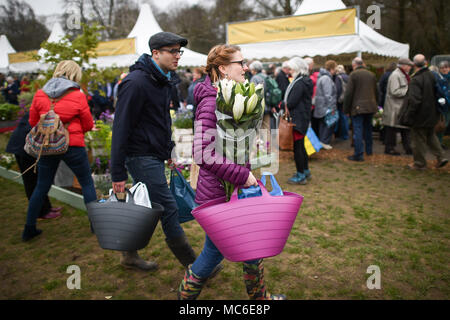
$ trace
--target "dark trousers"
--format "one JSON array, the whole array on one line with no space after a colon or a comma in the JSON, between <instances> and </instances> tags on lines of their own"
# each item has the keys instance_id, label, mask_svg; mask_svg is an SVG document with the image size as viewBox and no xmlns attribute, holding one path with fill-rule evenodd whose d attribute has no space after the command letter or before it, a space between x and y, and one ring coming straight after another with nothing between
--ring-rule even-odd
<instances>
[{"instance_id":1,"label":"dark trousers","mask_svg":"<svg viewBox=\"0 0 450 320\"><path fill-rule=\"evenodd\" d=\"M431 128L411 128L412 147L414 159L414 164L419 167L426 167L427 164L426 155L428 148L436 158L438 162L442 161L445 156L444 152L437 137L433 127Z\"/></svg>"},{"instance_id":2,"label":"dark trousers","mask_svg":"<svg viewBox=\"0 0 450 320\"><path fill-rule=\"evenodd\" d=\"M22 178L27 198L30 199L37 184L38 175L32 169L22 175ZM30 156L25 154L26 155L15 155L16 161L21 173L28 169L29 167L33 165L36 159ZM49 199L47 195L45 195L42 207L38 216L38 217L42 217L49 213L51 208L51 204Z\"/></svg>"},{"instance_id":3,"label":"dark trousers","mask_svg":"<svg viewBox=\"0 0 450 320\"><path fill-rule=\"evenodd\" d=\"M373 114L361 114L352 117L353 132L354 144L354 156L357 158L364 159L364 147L367 155L372 155L373 140L372 131L372 124Z\"/></svg>"},{"instance_id":4,"label":"dark trousers","mask_svg":"<svg viewBox=\"0 0 450 320\"><path fill-rule=\"evenodd\" d=\"M396 142L397 132L400 132L402 140L402 143L404 150L406 153L411 152L411 145L410 130L405 128L397 128L393 127L385 126L385 152L388 152L394 150L396 146Z\"/></svg>"},{"instance_id":5,"label":"dark trousers","mask_svg":"<svg viewBox=\"0 0 450 320\"><path fill-rule=\"evenodd\" d=\"M308 162L308 158L305 146L305 142L304 138L294 142L294 157L296 165L297 171L297 172L304 173L304 170L308 170L309 169Z\"/></svg>"},{"instance_id":6,"label":"dark trousers","mask_svg":"<svg viewBox=\"0 0 450 320\"><path fill-rule=\"evenodd\" d=\"M162 229L167 239L175 239L184 235L184 231L180 225L178 218L178 207L175 199L169 189L165 174L165 166L163 161L153 156L135 156L135 157L126 157L125 165L133 179L133 183L141 182L145 184L148 190L149 195L152 202L156 202L164 207L164 211L161 218Z\"/></svg>"},{"instance_id":7,"label":"dark trousers","mask_svg":"<svg viewBox=\"0 0 450 320\"><path fill-rule=\"evenodd\" d=\"M77 147L71 146L65 154L61 155L44 156L39 160L38 167L38 179L36 187L31 197L29 204L27 216L27 225L30 226L36 225L36 219L38 215L38 212L42 206L44 199L51 187L60 161L63 160L74 173L82 188L82 191L85 203L88 203L97 199L94 183L91 174L91 170L86 151L84 147Z\"/></svg>"},{"instance_id":8,"label":"dark trousers","mask_svg":"<svg viewBox=\"0 0 450 320\"><path fill-rule=\"evenodd\" d=\"M311 123L313 129L316 133L320 141L321 142L325 144L329 144L331 143L332 135L335 129L335 125L334 125L330 128L326 125L325 118L326 117L320 118L314 118L313 116Z\"/></svg>"}]
</instances>

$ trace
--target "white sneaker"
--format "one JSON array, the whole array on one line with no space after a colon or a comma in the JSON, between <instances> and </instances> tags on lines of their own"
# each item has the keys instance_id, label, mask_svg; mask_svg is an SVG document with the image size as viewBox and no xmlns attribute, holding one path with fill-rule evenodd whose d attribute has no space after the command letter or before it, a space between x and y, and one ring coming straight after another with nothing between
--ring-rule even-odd
<instances>
[{"instance_id":1,"label":"white sneaker","mask_svg":"<svg viewBox=\"0 0 450 320\"><path fill-rule=\"evenodd\" d=\"M326 144L325 144L321 142L322 147L326 150L330 150L334 148L330 145Z\"/></svg>"}]
</instances>

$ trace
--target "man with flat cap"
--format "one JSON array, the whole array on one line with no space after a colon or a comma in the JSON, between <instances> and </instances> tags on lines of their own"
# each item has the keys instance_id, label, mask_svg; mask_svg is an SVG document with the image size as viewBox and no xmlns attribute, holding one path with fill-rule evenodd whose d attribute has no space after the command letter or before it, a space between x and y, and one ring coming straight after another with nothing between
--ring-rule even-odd
<instances>
[{"instance_id":1,"label":"man with flat cap","mask_svg":"<svg viewBox=\"0 0 450 320\"><path fill-rule=\"evenodd\" d=\"M385 154L397 156L401 154L395 149L396 143L397 132L401 133L403 148L406 154L412 155L410 136L410 131L408 127L402 126L398 123L398 116L407 94L410 80L409 73L414 65L412 61L407 58L401 58L398 62L396 70L392 72L391 76L389 78L386 93L386 97L384 105L383 122L385 129Z\"/></svg>"},{"instance_id":2,"label":"man with flat cap","mask_svg":"<svg viewBox=\"0 0 450 320\"><path fill-rule=\"evenodd\" d=\"M169 189L166 181L164 160L171 160L171 154L175 144L172 140L171 119L169 109L173 87L179 83L179 79L175 72L183 52L181 48L187 45L188 40L175 34L167 32L161 32L152 36L149 40L151 55L144 54L129 68L130 73L125 77L119 87L118 97L113 128L111 155L111 168L112 184L114 192L119 193L124 192L129 172L135 183L142 182L146 184L151 201L160 204L164 207L161 222L168 246L179 261L186 268L195 261L196 256L178 220L178 210L176 202ZM136 250L131 252L122 252L121 264L127 267L132 267L144 270L155 270L159 267L156 262L147 262L140 258Z\"/></svg>"}]
</instances>

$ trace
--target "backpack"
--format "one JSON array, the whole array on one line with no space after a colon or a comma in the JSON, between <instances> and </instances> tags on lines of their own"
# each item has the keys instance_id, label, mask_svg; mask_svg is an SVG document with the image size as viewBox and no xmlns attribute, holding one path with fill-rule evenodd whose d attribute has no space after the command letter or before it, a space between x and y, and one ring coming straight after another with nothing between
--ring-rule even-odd
<instances>
[{"instance_id":1,"label":"backpack","mask_svg":"<svg viewBox=\"0 0 450 320\"><path fill-rule=\"evenodd\" d=\"M67 129L70 123L70 122L64 125L60 119L59 115L55 113L54 109L55 105L64 95L57 99L51 99L51 105L50 110L46 113L41 115L39 121L36 126L32 128L30 132L26 136L24 148L25 152L35 158L37 158L34 164L27 169L23 174L34 167L34 171L36 172L36 166L41 156L58 155L66 153L69 147L69 133Z\"/></svg>"},{"instance_id":2,"label":"backpack","mask_svg":"<svg viewBox=\"0 0 450 320\"><path fill-rule=\"evenodd\" d=\"M279 89L278 84L275 79L269 76L268 75L265 79L265 99L266 105L267 105L271 107L278 106L279 103L283 100L282 93L281 89Z\"/></svg>"},{"instance_id":3,"label":"backpack","mask_svg":"<svg viewBox=\"0 0 450 320\"><path fill-rule=\"evenodd\" d=\"M338 74L338 77L340 80L342 84L342 90L341 94L338 98L337 102L340 104L342 104L344 102L345 94L347 86L347 82L340 76Z\"/></svg>"}]
</instances>

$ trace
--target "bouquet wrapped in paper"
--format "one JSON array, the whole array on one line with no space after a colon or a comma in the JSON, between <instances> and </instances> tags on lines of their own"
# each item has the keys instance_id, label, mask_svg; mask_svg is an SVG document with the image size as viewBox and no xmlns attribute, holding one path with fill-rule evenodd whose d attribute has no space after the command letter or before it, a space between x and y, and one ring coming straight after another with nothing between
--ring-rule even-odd
<instances>
[{"instance_id":1,"label":"bouquet wrapped in paper","mask_svg":"<svg viewBox=\"0 0 450 320\"><path fill-rule=\"evenodd\" d=\"M264 113L265 102L264 99L264 89L262 84L256 86L248 81L241 83L231 80L223 79L218 84L218 91L216 99L216 111L218 136L216 142L217 151L234 163L245 166L249 161L251 149L253 146L257 133L261 126ZM228 201L234 189L234 185L226 181L223 181L227 196Z\"/></svg>"}]
</instances>

